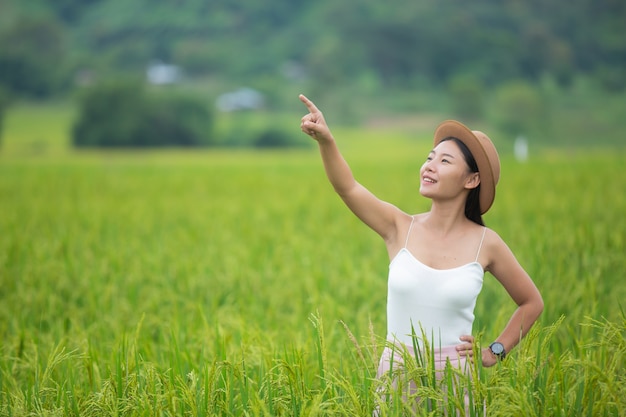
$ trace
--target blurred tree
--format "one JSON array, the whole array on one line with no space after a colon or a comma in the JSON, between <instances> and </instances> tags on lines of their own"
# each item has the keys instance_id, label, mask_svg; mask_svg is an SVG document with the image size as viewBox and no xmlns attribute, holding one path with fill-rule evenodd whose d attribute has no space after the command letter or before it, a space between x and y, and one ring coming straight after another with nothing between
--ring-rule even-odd
<instances>
[{"instance_id":1,"label":"blurred tree","mask_svg":"<svg viewBox=\"0 0 626 417\"><path fill-rule=\"evenodd\" d=\"M0 85L0 145L2 142L2 138L4 122L4 117L6 109L8 108L11 101L10 95L8 91L4 86Z\"/></svg>"},{"instance_id":2,"label":"blurred tree","mask_svg":"<svg viewBox=\"0 0 626 417\"><path fill-rule=\"evenodd\" d=\"M521 80L517 80L501 85L496 91L493 106L493 112L494 121L499 128L513 137L520 135L526 135L538 127L546 119L546 108L542 99L537 89L531 83Z\"/></svg>"},{"instance_id":3,"label":"blurred tree","mask_svg":"<svg viewBox=\"0 0 626 417\"><path fill-rule=\"evenodd\" d=\"M136 141L139 146L195 146L210 145L210 135L213 123L213 116L204 102L194 97L182 95L161 95L154 97L150 97L147 102L145 116L139 121Z\"/></svg>"},{"instance_id":4,"label":"blurred tree","mask_svg":"<svg viewBox=\"0 0 626 417\"><path fill-rule=\"evenodd\" d=\"M299 138L303 138L300 136L293 137L295 136L290 131L273 128L268 128L268 129L261 131L256 137L253 142L253 146L260 148L278 148L299 147L303 147L309 144L308 142L304 142Z\"/></svg>"},{"instance_id":5,"label":"blurred tree","mask_svg":"<svg viewBox=\"0 0 626 417\"><path fill-rule=\"evenodd\" d=\"M145 104L144 91L139 83L123 80L107 83L90 88L82 93L79 100L79 116L73 130L73 143L77 146L100 146L105 147L128 146L137 140L135 136L138 129L139 120L136 114L143 114Z\"/></svg>"},{"instance_id":6,"label":"blurred tree","mask_svg":"<svg viewBox=\"0 0 626 417\"><path fill-rule=\"evenodd\" d=\"M626 20L626 2L619 0L570 0L566 8L560 3L541 0L476 0L470 3L459 0L399 0L390 5L376 0L355 0L307 2L303 0L247 1L207 0L44 0L14 1L0 0L0 5L9 4L12 12L0 11L0 81L21 91L50 91L54 72L67 63L64 30L70 35L73 61L81 68L142 73L152 60L172 61L190 75L214 79L225 84L250 84L249 80L286 80L280 69L287 62L297 62L318 86L329 89L350 84L356 86L366 77L377 89L414 87L423 82L436 87L446 86L458 76L469 74L489 88L517 78L535 82L546 75L566 87L579 73L598 77L610 91L624 84L626 63L626 40L623 34ZM45 16L56 16L64 26L56 29ZM26 18L14 19L19 9ZM40 22L34 30L32 21ZM49 33L43 37L34 33Z\"/></svg>"},{"instance_id":7,"label":"blurred tree","mask_svg":"<svg viewBox=\"0 0 626 417\"><path fill-rule=\"evenodd\" d=\"M448 89L452 102L451 107L455 117L467 120L478 120L483 117L485 108L484 104L485 88L482 82L478 79L470 75L457 75L449 83Z\"/></svg>"},{"instance_id":8,"label":"blurred tree","mask_svg":"<svg viewBox=\"0 0 626 417\"><path fill-rule=\"evenodd\" d=\"M164 146L192 146L209 145L213 119L209 109L202 101L189 96L162 94L156 95L147 93L140 82L124 80L117 80L92 87L84 92L80 98L78 119L73 129L73 145L80 147L141 147Z\"/></svg>"},{"instance_id":9,"label":"blurred tree","mask_svg":"<svg viewBox=\"0 0 626 417\"><path fill-rule=\"evenodd\" d=\"M79 21L83 14L88 8L93 7L97 3L104 0L55 0L51 6L61 20L71 25Z\"/></svg>"},{"instance_id":10,"label":"blurred tree","mask_svg":"<svg viewBox=\"0 0 626 417\"><path fill-rule=\"evenodd\" d=\"M67 53L65 42L64 27L52 18L36 17L22 17L11 25L0 32L0 83L13 94L40 97L47 96L57 91L61 86L63 76L66 63Z\"/></svg>"}]
</instances>

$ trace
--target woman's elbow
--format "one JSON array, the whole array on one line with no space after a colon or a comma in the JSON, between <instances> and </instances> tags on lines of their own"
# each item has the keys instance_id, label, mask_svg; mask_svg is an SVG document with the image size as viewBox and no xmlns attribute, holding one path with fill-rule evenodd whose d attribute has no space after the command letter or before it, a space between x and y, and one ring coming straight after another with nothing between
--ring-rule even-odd
<instances>
[{"instance_id":1,"label":"woman's elbow","mask_svg":"<svg viewBox=\"0 0 626 417\"><path fill-rule=\"evenodd\" d=\"M536 299L534 303L535 307L536 314L537 318L541 315L544 309L544 302L542 296L538 293L536 297Z\"/></svg>"}]
</instances>

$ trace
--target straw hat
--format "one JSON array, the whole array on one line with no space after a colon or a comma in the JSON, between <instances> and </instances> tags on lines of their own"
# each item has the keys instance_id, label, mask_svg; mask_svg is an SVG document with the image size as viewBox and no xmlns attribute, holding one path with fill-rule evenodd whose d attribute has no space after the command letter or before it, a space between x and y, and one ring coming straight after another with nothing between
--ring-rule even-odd
<instances>
[{"instance_id":1,"label":"straw hat","mask_svg":"<svg viewBox=\"0 0 626 417\"><path fill-rule=\"evenodd\" d=\"M479 131L472 131L460 122L452 120L443 121L437 128L434 137L434 146L436 146L443 140L450 137L456 138L463 142L468 148L472 154L477 164L480 175L481 184L480 188L479 201L481 214L487 213L494 200L496 185L498 182L500 174L500 163L498 154L494 145L487 135Z\"/></svg>"}]
</instances>

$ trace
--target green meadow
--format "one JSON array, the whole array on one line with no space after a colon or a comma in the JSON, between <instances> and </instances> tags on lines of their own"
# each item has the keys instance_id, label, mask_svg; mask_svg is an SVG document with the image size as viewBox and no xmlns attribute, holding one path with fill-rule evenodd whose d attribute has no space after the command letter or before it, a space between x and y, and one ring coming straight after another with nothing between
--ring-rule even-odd
<instances>
[{"instance_id":1,"label":"green meadow","mask_svg":"<svg viewBox=\"0 0 626 417\"><path fill-rule=\"evenodd\" d=\"M133 151L73 151L68 148L67 129L74 115L69 107L31 106L8 113L0 153L0 415L89 416L299 416L336 415L369 416L375 408L384 416L412 415L386 380L375 380L378 357L384 346L387 258L383 242L344 207L327 182L315 147L267 151L228 149ZM505 239L542 292L546 309L533 331L502 364L485 370L476 365L473 379L464 382L472 400L469 415L479 415L485 405L489 415L560 416L626 416L626 175L626 150L606 147L592 149L543 148L518 163L508 151L502 153L502 173L495 204L484 220ZM377 195L412 213L428 209L428 202L418 194L418 170L430 146L429 128L414 134L382 128L363 130L337 127L334 133L357 178ZM516 306L489 273L476 308L475 334L483 345L494 340ZM427 366L407 366L410 373L420 383L420 415L440 415L446 410L464 413L458 395L432 381ZM293 134L298 136L300 115L293 116Z\"/></svg>"}]
</instances>

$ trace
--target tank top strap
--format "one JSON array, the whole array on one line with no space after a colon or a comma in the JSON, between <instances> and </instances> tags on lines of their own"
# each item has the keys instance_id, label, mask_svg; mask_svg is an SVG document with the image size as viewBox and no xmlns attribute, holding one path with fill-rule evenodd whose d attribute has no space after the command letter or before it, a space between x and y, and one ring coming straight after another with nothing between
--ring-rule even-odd
<instances>
[{"instance_id":1,"label":"tank top strap","mask_svg":"<svg viewBox=\"0 0 626 417\"><path fill-rule=\"evenodd\" d=\"M414 216L411 216L411 223L408 231L406 237L404 248L406 249L408 244L409 238L412 228L414 221Z\"/></svg>"},{"instance_id":2,"label":"tank top strap","mask_svg":"<svg viewBox=\"0 0 626 417\"><path fill-rule=\"evenodd\" d=\"M486 231L487 228L485 227L483 227L483 232L479 247L477 252L475 262L478 262L478 258L480 253L480 251L482 247Z\"/></svg>"}]
</instances>

